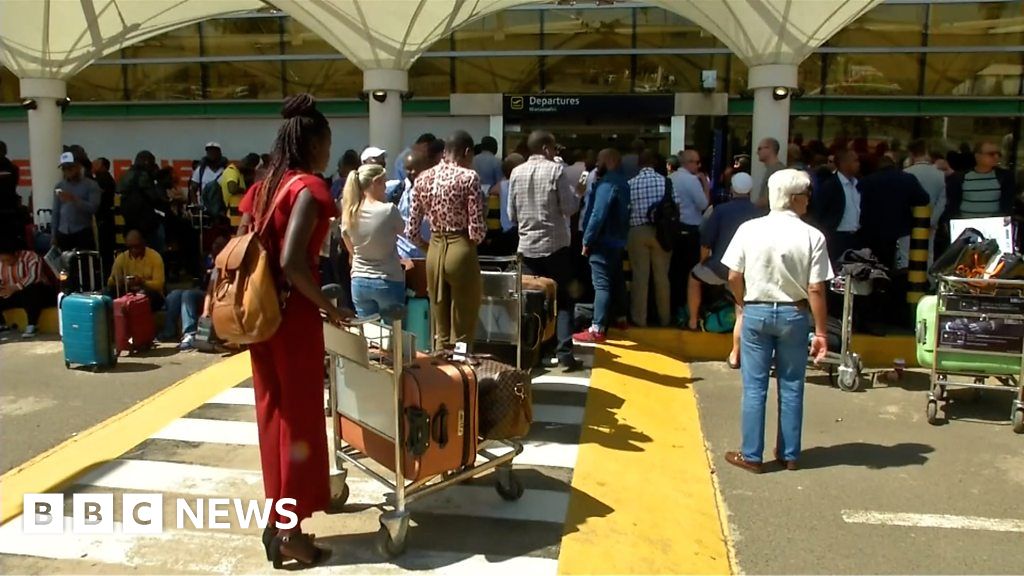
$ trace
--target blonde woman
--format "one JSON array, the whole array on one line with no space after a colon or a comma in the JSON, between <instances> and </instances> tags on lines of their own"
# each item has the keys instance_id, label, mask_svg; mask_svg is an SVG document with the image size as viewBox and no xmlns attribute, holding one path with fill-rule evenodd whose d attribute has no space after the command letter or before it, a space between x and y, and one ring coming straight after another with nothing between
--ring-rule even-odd
<instances>
[{"instance_id":1,"label":"blonde woman","mask_svg":"<svg viewBox=\"0 0 1024 576\"><path fill-rule=\"evenodd\" d=\"M403 232L405 223L397 207L385 200L385 172L383 167L375 164L365 164L348 174L342 195L342 230L344 241L352 257L351 281L353 302L358 316L363 317L379 314L389 319L399 313L405 302L405 274L396 249L397 236Z\"/></svg>"}]
</instances>

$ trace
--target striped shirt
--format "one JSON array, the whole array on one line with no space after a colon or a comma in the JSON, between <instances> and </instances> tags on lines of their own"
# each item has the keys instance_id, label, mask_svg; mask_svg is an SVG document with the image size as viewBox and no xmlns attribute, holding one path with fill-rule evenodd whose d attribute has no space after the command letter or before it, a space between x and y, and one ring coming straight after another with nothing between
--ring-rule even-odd
<instances>
[{"instance_id":1,"label":"striped shirt","mask_svg":"<svg viewBox=\"0 0 1024 576\"><path fill-rule=\"evenodd\" d=\"M44 264L42 259L34 252L27 250L16 252L16 261L10 265L0 263L0 286L6 287L13 287L17 292L32 284L48 282L43 268Z\"/></svg>"},{"instance_id":2,"label":"striped shirt","mask_svg":"<svg viewBox=\"0 0 1024 576\"><path fill-rule=\"evenodd\" d=\"M650 224L648 213L651 207L665 196L666 178L657 173L653 168L645 167L639 171L637 176L629 180L630 194L630 210L629 223L630 227Z\"/></svg>"},{"instance_id":3,"label":"striped shirt","mask_svg":"<svg viewBox=\"0 0 1024 576\"><path fill-rule=\"evenodd\" d=\"M1001 214L1001 187L994 170L984 174L972 171L965 174L963 185L963 193L960 212L962 217L984 217L997 216Z\"/></svg>"}]
</instances>

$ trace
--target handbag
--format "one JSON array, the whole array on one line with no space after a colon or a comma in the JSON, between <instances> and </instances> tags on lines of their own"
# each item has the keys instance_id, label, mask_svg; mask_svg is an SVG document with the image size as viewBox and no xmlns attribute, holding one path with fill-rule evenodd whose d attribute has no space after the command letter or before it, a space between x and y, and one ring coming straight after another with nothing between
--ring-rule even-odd
<instances>
[{"instance_id":1,"label":"handbag","mask_svg":"<svg viewBox=\"0 0 1024 576\"><path fill-rule=\"evenodd\" d=\"M215 264L217 280L212 297L211 315L214 328L219 337L232 344L250 344L263 342L272 337L281 323L283 299L279 289L272 256L262 243L262 237L276 209L291 188L302 176L298 175L290 179L285 186L278 188L269 211L253 232L231 238L216 258Z\"/></svg>"},{"instance_id":2,"label":"handbag","mask_svg":"<svg viewBox=\"0 0 1024 576\"><path fill-rule=\"evenodd\" d=\"M647 214L649 222L654 226L656 239L663 250L671 252L682 229L680 213L680 209L674 198L672 181L665 177L665 190L662 199L650 207Z\"/></svg>"},{"instance_id":3,"label":"handbag","mask_svg":"<svg viewBox=\"0 0 1024 576\"><path fill-rule=\"evenodd\" d=\"M497 440L505 440L524 437L528 434L533 421L531 378L530 372L526 370L517 370L510 365L496 360L488 355L466 355L461 361L472 368L477 378L478 386L479 433L484 439ZM448 361L457 362L454 353L448 350L441 350L434 355Z\"/></svg>"}]
</instances>

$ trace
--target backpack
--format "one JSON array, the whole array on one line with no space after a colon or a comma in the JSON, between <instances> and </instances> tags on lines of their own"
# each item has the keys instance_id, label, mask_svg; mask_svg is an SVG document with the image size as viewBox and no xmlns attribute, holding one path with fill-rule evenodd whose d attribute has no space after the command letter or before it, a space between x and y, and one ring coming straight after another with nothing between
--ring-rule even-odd
<instances>
[{"instance_id":1,"label":"backpack","mask_svg":"<svg viewBox=\"0 0 1024 576\"><path fill-rule=\"evenodd\" d=\"M211 218L217 218L226 215L227 211L224 201L221 187L219 183L219 177L206 184L201 190L203 208Z\"/></svg>"},{"instance_id":2,"label":"backpack","mask_svg":"<svg viewBox=\"0 0 1024 576\"><path fill-rule=\"evenodd\" d=\"M674 198L672 181L665 177L665 191L662 199L650 207L647 214L649 222L654 226L656 239L661 247L666 251L671 252L682 229L680 218L680 209Z\"/></svg>"},{"instance_id":3,"label":"backpack","mask_svg":"<svg viewBox=\"0 0 1024 576\"><path fill-rule=\"evenodd\" d=\"M300 181L301 176L295 176L277 190L269 211L253 232L231 238L215 260L217 278L212 295L212 318L214 332L224 341L235 344L251 344L265 341L272 337L281 323L282 298L274 269L273 257L263 244L262 237L280 203L295 183Z\"/></svg>"}]
</instances>

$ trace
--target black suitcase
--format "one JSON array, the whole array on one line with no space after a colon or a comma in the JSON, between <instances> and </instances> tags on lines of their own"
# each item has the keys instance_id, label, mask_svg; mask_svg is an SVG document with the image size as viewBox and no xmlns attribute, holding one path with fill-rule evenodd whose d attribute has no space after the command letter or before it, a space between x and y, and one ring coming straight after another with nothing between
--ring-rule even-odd
<instances>
[{"instance_id":1,"label":"black suitcase","mask_svg":"<svg viewBox=\"0 0 1024 576\"><path fill-rule=\"evenodd\" d=\"M61 280L61 289L65 294L80 292L103 292L104 283L101 254L96 251L74 250L62 253L63 272Z\"/></svg>"}]
</instances>

